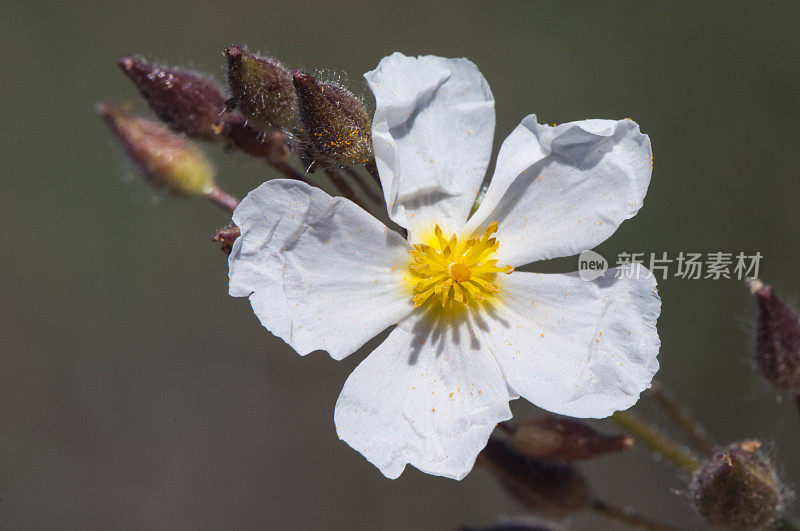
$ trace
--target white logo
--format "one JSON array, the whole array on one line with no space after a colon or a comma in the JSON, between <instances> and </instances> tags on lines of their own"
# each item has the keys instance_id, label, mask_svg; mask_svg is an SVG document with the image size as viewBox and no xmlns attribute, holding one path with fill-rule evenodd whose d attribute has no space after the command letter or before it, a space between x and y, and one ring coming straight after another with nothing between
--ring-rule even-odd
<instances>
[{"instance_id":1,"label":"white logo","mask_svg":"<svg viewBox=\"0 0 800 531\"><path fill-rule=\"evenodd\" d=\"M587 281L595 280L604 274L608 268L608 262L603 256L598 253L591 250L587 250L582 252L579 256L578 272L581 279Z\"/></svg>"}]
</instances>

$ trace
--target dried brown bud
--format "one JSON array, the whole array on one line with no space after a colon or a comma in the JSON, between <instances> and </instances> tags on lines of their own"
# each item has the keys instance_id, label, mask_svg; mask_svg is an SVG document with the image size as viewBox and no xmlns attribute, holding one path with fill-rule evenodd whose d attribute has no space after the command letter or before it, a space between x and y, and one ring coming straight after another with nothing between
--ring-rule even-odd
<instances>
[{"instance_id":1,"label":"dried brown bud","mask_svg":"<svg viewBox=\"0 0 800 531\"><path fill-rule=\"evenodd\" d=\"M283 162L289 159L291 153L284 134L277 130L263 131L249 125L244 118L238 115L229 115L226 120L224 135L227 140L237 148L252 156L263 158L273 162Z\"/></svg>"},{"instance_id":2,"label":"dried brown bud","mask_svg":"<svg viewBox=\"0 0 800 531\"><path fill-rule=\"evenodd\" d=\"M480 455L476 464L491 471L509 494L530 511L550 517L563 517L586 507L590 501L590 489L585 479L576 469L567 464L526 457L515 450L509 443L492 437Z\"/></svg>"},{"instance_id":3,"label":"dried brown bud","mask_svg":"<svg viewBox=\"0 0 800 531\"><path fill-rule=\"evenodd\" d=\"M235 224L231 223L217 231L212 239L212 241L220 242L221 249L226 255L230 255L234 241L241 236L240 229Z\"/></svg>"},{"instance_id":4,"label":"dried brown bud","mask_svg":"<svg viewBox=\"0 0 800 531\"><path fill-rule=\"evenodd\" d=\"M236 45L232 45L225 49L225 54L228 60L228 82L232 97L232 102L241 113L255 126L262 129L287 129L295 122L297 114L297 103L290 73L280 62L254 54Z\"/></svg>"},{"instance_id":5,"label":"dried brown bud","mask_svg":"<svg viewBox=\"0 0 800 531\"><path fill-rule=\"evenodd\" d=\"M372 159L371 131L369 117L362 100L346 89L332 83L319 82L310 74L294 70L293 75L294 86L297 93L300 118L303 124L302 139L313 147L316 155L335 165L364 165Z\"/></svg>"},{"instance_id":6,"label":"dried brown bud","mask_svg":"<svg viewBox=\"0 0 800 531\"><path fill-rule=\"evenodd\" d=\"M512 424L506 424L505 428L509 434L509 441L521 453L531 457L569 461L589 459L610 452L623 450L631 448L633 444L632 438L626 435L605 435L576 420L569 420L549 415L526 419Z\"/></svg>"},{"instance_id":7,"label":"dried brown bud","mask_svg":"<svg viewBox=\"0 0 800 531\"><path fill-rule=\"evenodd\" d=\"M783 498L780 484L773 466L759 450L761 445L758 441L750 440L731 445L721 450L711 457L695 474L692 485L692 491L696 508L710 525L731 529L755 529L764 527L772 521L779 512Z\"/></svg>"},{"instance_id":8,"label":"dried brown bud","mask_svg":"<svg viewBox=\"0 0 800 531\"><path fill-rule=\"evenodd\" d=\"M97 106L97 110L105 119L133 162L141 171L146 181L156 188L180 195L206 195L216 188L214 181L214 168L199 149L182 137L153 121L131 115L119 107L109 103L102 103Z\"/></svg>"},{"instance_id":9,"label":"dried brown bud","mask_svg":"<svg viewBox=\"0 0 800 531\"><path fill-rule=\"evenodd\" d=\"M749 281L750 290L757 299L759 311L757 325L754 359L756 367L760 374L779 390L800 393L800 318L795 310L775 294L773 287L756 279Z\"/></svg>"},{"instance_id":10,"label":"dried brown bud","mask_svg":"<svg viewBox=\"0 0 800 531\"><path fill-rule=\"evenodd\" d=\"M200 74L191 71L151 64L135 56L123 56L118 62L120 67L136 86L153 111L174 130L185 133L190 136L215 141L221 130L221 116L226 107L226 98L215 82Z\"/></svg>"}]
</instances>

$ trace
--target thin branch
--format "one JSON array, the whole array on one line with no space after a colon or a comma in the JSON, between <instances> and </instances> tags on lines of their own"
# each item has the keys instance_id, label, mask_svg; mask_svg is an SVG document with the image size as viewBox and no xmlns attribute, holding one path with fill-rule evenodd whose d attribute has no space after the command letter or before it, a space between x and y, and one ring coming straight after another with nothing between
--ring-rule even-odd
<instances>
[{"instance_id":1,"label":"thin branch","mask_svg":"<svg viewBox=\"0 0 800 531\"><path fill-rule=\"evenodd\" d=\"M648 518L638 514L629 508L619 507L598 499L593 499L590 505L590 509L595 513L609 519L629 526L634 528L653 531L675 531L678 529L673 527L653 521Z\"/></svg>"},{"instance_id":2,"label":"thin branch","mask_svg":"<svg viewBox=\"0 0 800 531\"><path fill-rule=\"evenodd\" d=\"M345 171L365 194L373 201L377 203L383 203L383 197L378 193L374 189L364 178L363 174L349 167L345 169Z\"/></svg>"},{"instance_id":3,"label":"thin branch","mask_svg":"<svg viewBox=\"0 0 800 531\"><path fill-rule=\"evenodd\" d=\"M698 423L692 419L687 409L680 404L678 402L672 394L668 392L660 382L653 382L653 386L648 393L677 426L684 431L698 449L706 456L710 456L714 454L716 446L709 438L704 428Z\"/></svg>"},{"instance_id":4,"label":"thin branch","mask_svg":"<svg viewBox=\"0 0 800 531\"><path fill-rule=\"evenodd\" d=\"M266 161L275 169L282 173L286 177L292 179L301 181L307 184L313 184L306 177L290 164L286 161L280 160L268 160Z\"/></svg>"},{"instance_id":5,"label":"thin branch","mask_svg":"<svg viewBox=\"0 0 800 531\"><path fill-rule=\"evenodd\" d=\"M374 157L364 165L366 169L374 179L382 190L382 185L380 179L376 163Z\"/></svg>"},{"instance_id":6,"label":"thin branch","mask_svg":"<svg viewBox=\"0 0 800 531\"><path fill-rule=\"evenodd\" d=\"M325 168L324 171L336 188L340 191L343 196L352 201L365 210L369 211L357 196L352 188L341 175L337 169Z\"/></svg>"},{"instance_id":7,"label":"thin branch","mask_svg":"<svg viewBox=\"0 0 800 531\"><path fill-rule=\"evenodd\" d=\"M618 411L610 418L623 429L629 433L656 452L662 455L676 466L690 474L699 468L700 464L696 457L682 449L679 445L668 438L656 429L643 421L633 414L627 411Z\"/></svg>"},{"instance_id":8,"label":"thin branch","mask_svg":"<svg viewBox=\"0 0 800 531\"><path fill-rule=\"evenodd\" d=\"M240 201L220 188L215 184L205 195L207 199L221 208L229 212L233 212L235 208L239 205Z\"/></svg>"}]
</instances>

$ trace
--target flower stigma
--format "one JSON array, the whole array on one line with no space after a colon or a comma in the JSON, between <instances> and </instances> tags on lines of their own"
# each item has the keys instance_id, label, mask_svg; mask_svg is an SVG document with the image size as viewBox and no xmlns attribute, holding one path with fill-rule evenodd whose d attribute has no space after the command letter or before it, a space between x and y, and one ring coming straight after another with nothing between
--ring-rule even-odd
<instances>
[{"instance_id":1,"label":"flower stigma","mask_svg":"<svg viewBox=\"0 0 800 531\"><path fill-rule=\"evenodd\" d=\"M459 240L456 234L447 239L438 224L434 228L433 235L427 243L414 244L411 252L412 260L409 267L412 278L414 308L420 307L428 301L433 305L439 303L443 309L459 305L477 305L484 302L487 297L500 292L494 277L499 273L510 274L514 269L511 265L499 266L493 257L499 246L499 242L491 235L497 232L497 222L491 222L482 236Z\"/></svg>"}]
</instances>

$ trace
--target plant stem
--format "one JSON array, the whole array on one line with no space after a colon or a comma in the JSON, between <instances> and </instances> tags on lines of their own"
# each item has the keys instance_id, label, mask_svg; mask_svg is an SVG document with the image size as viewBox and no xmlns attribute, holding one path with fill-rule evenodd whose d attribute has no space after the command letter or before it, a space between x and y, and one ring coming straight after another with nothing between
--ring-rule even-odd
<instances>
[{"instance_id":1,"label":"plant stem","mask_svg":"<svg viewBox=\"0 0 800 531\"><path fill-rule=\"evenodd\" d=\"M653 382L653 386L648 393L677 426L684 431L698 449L707 457L713 455L716 445L709 439L705 430L702 426L692 419L687 409L680 404L678 402L672 394L668 392L660 382Z\"/></svg>"},{"instance_id":2,"label":"plant stem","mask_svg":"<svg viewBox=\"0 0 800 531\"><path fill-rule=\"evenodd\" d=\"M324 171L336 188L341 192L343 196L352 201L365 210L369 211L357 196L354 191L342 176L337 169L326 168Z\"/></svg>"},{"instance_id":3,"label":"plant stem","mask_svg":"<svg viewBox=\"0 0 800 531\"><path fill-rule=\"evenodd\" d=\"M364 165L366 169L374 179L382 190L382 186L374 157Z\"/></svg>"},{"instance_id":4,"label":"plant stem","mask_svg":"<svg viewBox=\"0 0 800 531\"><path fill-rule=\"evenodd\" d=\"M268 163L275 169L282 173L286 177L292 179L301 181L307 184L312 184L309 180L295 168L290 164L286 161L278 160L268 160Z\"/></svg>"},{"instance_id":5,"label":"plant stem","mask_svg":"<svg viewBox=\"0 0 800 531\"><path fill-rule=\"evenodd\" d=\"M383 199L382 195L376 193L374 189L364 178L362 174L352 168L345 168L346 172L366 195L373 201L377 203L382 203Z\"/></svg>"},{"instance_id":6,"label":"plant stem","mask_svg":"<svg viewBox=\"0 0 800 531\"><path fill-rule=\"evenodd\" d=\"M635 415L627 411L618 411L610 418L622 428L653 450L659 453L679 468L690 474L700 467L700 463L694 456L683 449L656 429L643 421Z\"/></svg>"},{"instance_id":7,"label":"plant stem","mask_svg":"<svg viewBox=\"0 0 800 531\"><path fill-rule=\"evenodd\" d=\"M598 499L593 499L590 505L590 509L597 514L634 528L655 531L673 531L677 529L673 527L655 522L647 518L636 513L630 508L619 507Z\"/></svg>"},{"instance_id":8,"label":"plant stem","mask_svg":"<svg viewBox=\"0 0 800 531\"><path fill-rule=\"evenodd\" d=\"M229 212L233 212L235 208L239 205L240 201L220 188L215 184L205 195L207 199L221 208Z\"/></svg>"}]
</instances>

